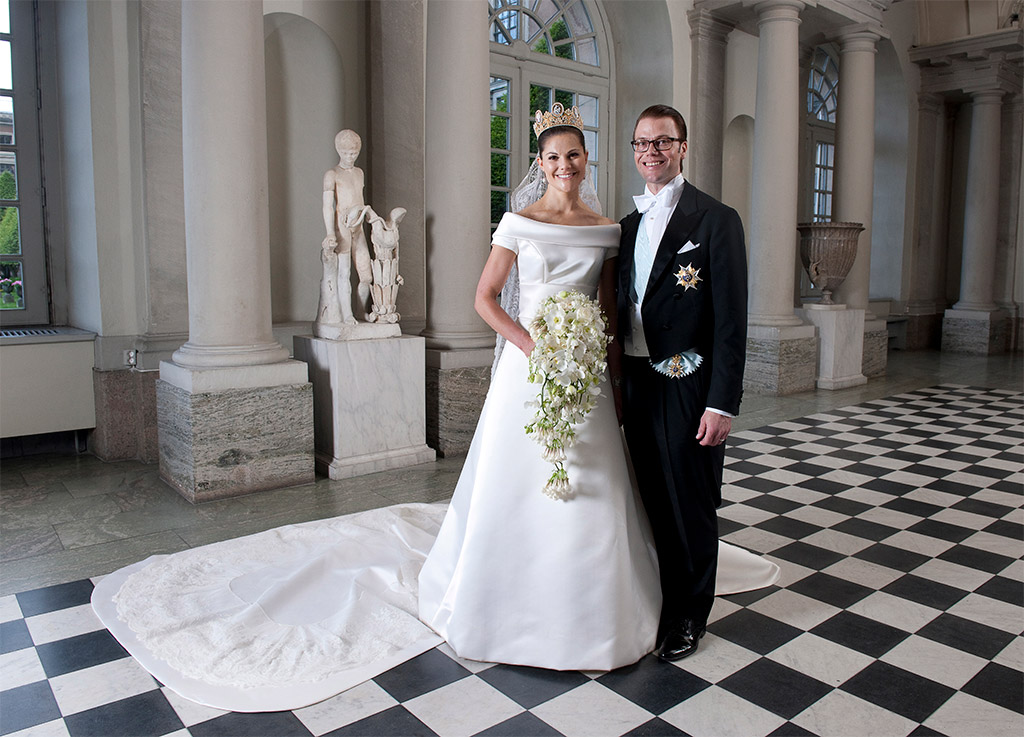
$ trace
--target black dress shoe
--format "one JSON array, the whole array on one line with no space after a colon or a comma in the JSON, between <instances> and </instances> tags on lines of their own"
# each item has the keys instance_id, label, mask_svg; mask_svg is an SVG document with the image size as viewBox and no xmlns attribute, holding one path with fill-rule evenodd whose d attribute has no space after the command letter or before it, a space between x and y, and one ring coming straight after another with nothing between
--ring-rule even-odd
<instances>
[{"instance_id":1,"label":"black dress shoe","mask_svg":"<svg viewBox=\"0 0 1024 737\"><path fill-rule=\"evenodd\" d=\"M674 627L670 628L655 651L655 656L664 661L676 661L692 655L697 650L700 638L704 636L706 629L706 625L691 619L683 619Z\"/></svg>"}]
</instances>

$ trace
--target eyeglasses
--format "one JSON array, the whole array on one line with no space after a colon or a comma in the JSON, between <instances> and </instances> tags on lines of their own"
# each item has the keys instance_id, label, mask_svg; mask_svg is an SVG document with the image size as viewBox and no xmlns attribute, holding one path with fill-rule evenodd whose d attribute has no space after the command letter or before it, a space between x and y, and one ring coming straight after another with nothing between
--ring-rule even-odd
<instances>
[{"instance_id":1,"label":"eyeglasses","mask_svg":"<svg viewBox=\"0 0 1024 737\"><path fill-rule=\"evenodd\" d=\"M680 142L684 140L680 138L673 138L665 137L653 140L639 139L630 141L631 146L635 152L647 152L652 143L657 151L664 151L669 149L674 142Z\"/></svg>"}]
</instances>

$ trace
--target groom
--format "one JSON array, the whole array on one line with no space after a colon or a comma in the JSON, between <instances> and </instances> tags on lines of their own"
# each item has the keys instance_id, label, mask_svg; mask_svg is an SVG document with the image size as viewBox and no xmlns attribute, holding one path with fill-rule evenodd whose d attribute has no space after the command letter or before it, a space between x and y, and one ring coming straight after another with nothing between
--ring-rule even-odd
<instances>
[{"instance_id":1,"label":"groom","mask_svg":"<svg viewBox=\"0 0 1024 737\"><path fill-rule=\"evenodd\" d=\"M745 356L747 288L746 260L742 226L738 213L687 183L680 172L687 148L685 119L673 108L657 104L640 113L631 140L636 167L647 184L644 194L634 197L637 209L622 220L618 283L618 324L623 347L622 375L613 379L622 391L623 425L639 488L653 530L660 564L663 605L656 655L663 660L677 660L695 653L713 604L718 550L717 509L720 503L725 441L740 404Z\"/></svg>"}]
</instances>

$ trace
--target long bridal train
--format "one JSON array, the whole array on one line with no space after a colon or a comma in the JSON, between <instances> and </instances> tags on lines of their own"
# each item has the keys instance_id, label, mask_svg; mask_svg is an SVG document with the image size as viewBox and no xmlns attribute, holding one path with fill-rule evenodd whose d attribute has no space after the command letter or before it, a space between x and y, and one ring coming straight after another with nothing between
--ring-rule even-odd
<instances>
[{"instance_id":1,"label":"long bridal train","mask_svg":"<svg viewBox=\"0 0 1024 737\"><path fill-rule=\"evenodd\" d=\"M100 620L145 669L161 682L185 698L214 708L243 712L290 710L321 701L367 680L441 643L442 639L419 620L417 576L445 517L448 503L399 505L321 521L291 525L170 555L152 557L108 575L97 585L91 602ZM771 585L778 578L778 567L756 555L720 542L717 594L731 594Z\"/></svg>"}]
</instances>

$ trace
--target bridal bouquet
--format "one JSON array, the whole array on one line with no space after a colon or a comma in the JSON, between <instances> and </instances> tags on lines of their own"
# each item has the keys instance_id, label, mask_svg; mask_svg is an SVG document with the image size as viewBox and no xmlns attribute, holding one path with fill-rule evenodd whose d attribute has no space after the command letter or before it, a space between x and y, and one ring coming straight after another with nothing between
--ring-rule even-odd
<instances>
[{"instance_id":1,"label":"bridal bouquet","mask_svg":"<svg viewBox=\"0 0 1024 737\"><path fill-rule=\"evenodd\" d=\"M577 292L563 290L545 300L529 326L529 332L535 343L529 362L528 381L541 385L536 400L527 403L527 407L537 408L534 418L524 429L543 446L543 458L554 465L554 470L542 491L551 498L564 500L572 497L572 490L564 464L566 457L565 450L575 443L576 436L575 427L595 405L601 390L598 386L605 372L607 345L611 338L605 332L606 320L597 302Z\"/></svg>"}]
</instances>

